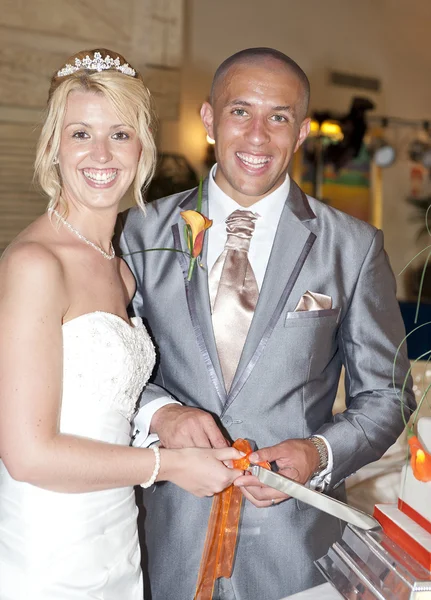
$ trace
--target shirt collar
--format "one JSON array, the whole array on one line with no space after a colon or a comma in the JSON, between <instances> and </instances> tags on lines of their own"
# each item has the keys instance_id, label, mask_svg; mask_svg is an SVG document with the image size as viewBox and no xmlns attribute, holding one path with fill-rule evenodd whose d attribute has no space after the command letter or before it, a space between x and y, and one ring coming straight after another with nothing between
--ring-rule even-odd
<instances>
[{"instance_id":1,"label":"shirt collar","mask_svg":"<svg viewBox=\"0 0 431 600\"><path fill-rule=\"evenodd\" d=\"M209 174L208 192L209 204L209 212L208 216L216 225L224 222L231 213L238 209L246 210L221 190L215 181L215 176L217 165L216 163L212 168ZM286 178L282 185L272 192L251 206L249 210L258 214L262 218L258 221L273 221L276 227L290 190L290 177L286 173Z\"/></svg>"}]
</instances>

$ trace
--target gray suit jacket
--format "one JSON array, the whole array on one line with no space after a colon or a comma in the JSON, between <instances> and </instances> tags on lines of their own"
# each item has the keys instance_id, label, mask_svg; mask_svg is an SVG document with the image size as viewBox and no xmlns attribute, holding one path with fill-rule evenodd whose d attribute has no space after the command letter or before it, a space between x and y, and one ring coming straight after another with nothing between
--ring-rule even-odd
<instances>
[{"instance_id":1,"label":"gray suit jacket","mask_svg":"<svg viewBox=\"0 0 431 600\"><path fill-rule=\"evenodd\" d=\"M242 437L255 440L259 448L290 438L304 438L313 434L323 434L333 449L334 465L329 493L344 500L344 479L362 466L379 458L403 429L399 393L409 365L404 349L398 356L392 385L393 360L405 332L396 299L394 278L384 251L382 232L303 194L293 180L281 218L254 316L231 390L225 392L212 329L206 269L196 268L191 282L186 281L188 258L182 253L163 251L140 252L145 249L166 247L186 250L180 211L197 207L197 189L165 198L148 206L146 217L136 208L122 216L121 249L136 278L137 290L133 303L134 313L145 318L160 355L154 381L187 405L210 410L231 439ZM245 502L232 582L238 600L275 600L320 582L320 577L313 563L341 533L341 522L297 501L290 500L275 507L260 510ZM197 499L167 482L143 495L147 514L145 529L152 600L189 600L193 598L211 503L210 499ZM291 314L306 290L332 296L333 309ZM346 411L333 417L332 411L342 363L346 370ZM404 400L413 409L414 397L408 384ZM207 186L204 186L203 214L207 214Z\"/></svg>"}]
</instances>

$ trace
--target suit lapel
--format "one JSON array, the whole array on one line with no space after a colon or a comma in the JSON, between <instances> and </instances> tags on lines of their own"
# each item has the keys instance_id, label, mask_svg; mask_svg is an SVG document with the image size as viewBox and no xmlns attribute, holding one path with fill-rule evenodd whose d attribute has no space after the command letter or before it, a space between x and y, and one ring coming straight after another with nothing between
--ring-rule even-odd
<instances>
[{"instance_id":1,"label":"suit lapel","mask_svg":"<svg viewBox=\"0 0 431 600\"><path fill-rule=\"evenodd\" d=\"M202 263L203 267L195 266L191 281L187 280L189 257L181 253L176 253L179 262L183 273L188 308L200 351L203 357L212 382L223 406L226 402L226 393L214 338L211 315L208 282L208 274L206 265L207 253L207 236L205 236L202 254ZM188 252L183 232L184 222L179 214L178 222L173 225L172 230L174 241L174 248ZM195 209L197 204L197 190L194 190L180 205L181 211ZM203 186L202 203L202 214L208 214L208 182L206 179Z\"/></svg>"},{"instance_id":2,"label":"suit lapel","mask_svg":"<svg viewBox=\"0 0 431 600\"><path fill-rule=\"evenodd\" d=\"M289 194L281 216L252 323L224 410L224 413L239 393L252 371L262 353L288 299L298 276L310 251L316 237L303 223L316 217L309 206L306 196L292 180Z\"/></svg>"}]
</instances>

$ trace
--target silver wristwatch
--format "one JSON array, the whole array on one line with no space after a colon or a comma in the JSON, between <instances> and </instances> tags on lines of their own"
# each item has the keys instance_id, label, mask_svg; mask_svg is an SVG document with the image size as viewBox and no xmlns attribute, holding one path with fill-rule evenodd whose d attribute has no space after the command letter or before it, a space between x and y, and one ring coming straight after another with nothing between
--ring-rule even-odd
<instances>
[{"instance_id":1,"label":"silver wristwatch","mask_svg":"<svg viewBox=\"0 0 431 600\"><path fill-rule=\"evenodd\" d=\"M317 450L319 455L319 464L317 470L313 473L313 477L319 475L322 471L326 469L328 465L328 449L326 444L324 440L316 436L312 436L307 439L311 441Z\"/></svg>"}]
</instances>

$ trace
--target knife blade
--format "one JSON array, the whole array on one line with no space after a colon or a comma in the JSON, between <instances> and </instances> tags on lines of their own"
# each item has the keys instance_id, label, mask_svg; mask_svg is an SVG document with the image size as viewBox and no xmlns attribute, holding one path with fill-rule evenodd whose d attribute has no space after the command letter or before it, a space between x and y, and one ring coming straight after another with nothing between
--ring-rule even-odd
<instances>
[{"instance_id":1,"label":"knife blade","mask_svg":"<svg viewBox=\"0 0 431 600\"><path fill-rule=\"evenodd\" d=\"M254 465L249 469L252 474L258 478L260 482L314 507L322 511L364 530L381 530L379 522L370 515L362 511L324 494L313 490L297 482L282 475L263 468L257 465Z\"/></svg>"}]
</instances>

